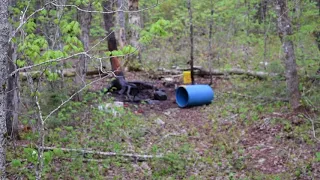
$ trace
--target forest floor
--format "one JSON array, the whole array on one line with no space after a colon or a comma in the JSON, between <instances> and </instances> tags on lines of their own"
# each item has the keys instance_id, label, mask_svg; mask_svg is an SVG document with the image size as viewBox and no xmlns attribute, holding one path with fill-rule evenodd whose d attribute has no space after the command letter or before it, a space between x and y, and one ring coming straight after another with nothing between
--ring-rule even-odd
<instances>
[{"instance_id":1,"label":"forest floor","mask_svg":"<svg viewBox=\"0 0 320 180\"><path fill-rule=\"evenodd\" d=\"M174 87L166 88L161 80L150 80L145 73L127 73L126 77L128 81L133 80L148 81L161 88L165 89L169 99L153 104L125 102L123 108L116 109L119 114L107 113L89 107L96 106L97 101L88 103L85 108L80 104L75 104L70 108L70 116L64 115L60 117L57 114L57 119L63 119L63 126L52 125L48 130L46 144L48 146L85 149L103 152L130 153L154 155L149 160L132 159L119 156L105 157L99 155L72 153L62 153L54 152L55 156L46 170L46 178L51 179L207 179L320 179L320 142L318 137L320 130L320 115L315 110L306 112L292 112L286 102L271 100L274 96L270 95L268 100L252 98L254 93L247 92L245 97L239 87L245 87L246 92L252 86L265 88L262 81L241 79L241 83L245 80L247 84L239 85L238 81L234 81L224 77L215 77L212 86L215 92L215 98L212 104L208 105L186 108L179 108L175 102ZM97 91L106 86L106 82L99 82L92 85L91 91ZM26 144L32 144L33 138L30 134L24 134L22 142ZM196 78L197 83L209 83L207 78ZM98 103L105 103L105 96ZM30 169L31 162L24 164ZM176 83L182 82L178 77ZM155 156L162 155L161 159ZM13 173L16 169L9 170ZM23 172L22 176L27 177Z\"/></svg>"}]
</instances>

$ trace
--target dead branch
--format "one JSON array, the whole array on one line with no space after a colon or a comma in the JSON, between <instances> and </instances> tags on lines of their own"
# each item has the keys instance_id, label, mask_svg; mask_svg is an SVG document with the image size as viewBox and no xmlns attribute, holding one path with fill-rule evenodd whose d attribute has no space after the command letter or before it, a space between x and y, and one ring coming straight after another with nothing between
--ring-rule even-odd
<instances>
[{"instance_id":1,"label":"dead branch","mask_svg":"<svg viewBox=\"0 0 320 180\"><path fill-rule=\"evenodd\" d=\"M215 69L211 70L211 72L208 70L203 69L201 66L194 66L194 73L197 75L203 76L210 75L216 75L214 76L221 75L245 75L250 76L261 79L265 79L271 77L275 77L280 76L280 77L282 76L276 73L271 73L260 71L245 70L243 69L235 68L220 70ZM181 72L183 71L190 70L190 68L183 68L179 67L174 69L169 69L159 68L158 71L162 72L165 74L171 74L175 75L183 73Z\"/></svg>"},{"instance_id":2,"label":"dead branch","mask_svg":"<svg viewBox=\"0 0 320 180\"><path fill-rule=\"evenodd\" d=\"M40 148L46 151L55 150L60 150L66 152L75 152L83 154L89 154L103 156L120 156L130 158L132 158L136 160L144 160L158 158L162 158L165 156L161 155L147 155L126 153L107 152L98 151L81 149L79 149L63 148L51 147L42 147ZM20 147L29 147L24 145Z\"/></svg>"}]
</instances>

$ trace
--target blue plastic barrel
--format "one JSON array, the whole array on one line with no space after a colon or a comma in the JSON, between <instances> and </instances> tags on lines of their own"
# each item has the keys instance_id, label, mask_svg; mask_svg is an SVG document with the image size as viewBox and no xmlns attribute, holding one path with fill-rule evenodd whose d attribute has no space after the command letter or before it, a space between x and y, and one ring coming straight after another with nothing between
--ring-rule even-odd
<instances>
[{"instance_id":1,"label":"blue plastic barrel","mask_svg":"<svg viewBox=\"0 0 320 180\"><path fill-rule=\"evenodd\" d=\"M195 106L207 104L210 104L214 97L214 92L212 88L208 85L182 85L184 86L179 86L176 90L176 103L177 103L179 107L184 108L182 107Z\"/></svg>"}]
</instances>

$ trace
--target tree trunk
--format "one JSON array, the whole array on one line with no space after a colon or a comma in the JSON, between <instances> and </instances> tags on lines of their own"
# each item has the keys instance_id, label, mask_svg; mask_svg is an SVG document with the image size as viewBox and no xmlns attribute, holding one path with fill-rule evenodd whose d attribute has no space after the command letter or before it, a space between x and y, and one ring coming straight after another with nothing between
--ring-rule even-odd
<instances>
[{"instance_id":1,"label":"tree trunk","mask_svg":"<svg viewBox=\"0 0 320 180\"><path fill-rule=\"evenodd\" d=\"M267 12L268 2L270 0L262 0L259 2L258 9L258 10L255 16L256 19L258 19L259 24L263 23L265 20Z\"/></svg>"},{"instance_id":2,"label":"tree trunk","mask_svg":"<svg viewBox=\"0 0 320 180\"><path fill-rule=\"evenodd\" d=\"M19 111L19 93L18 88L19 86L18 81L19 77L19 73L17 73L13 76L8 77L7 86L6 109L7 109L6 116L7 134L13 139L19 139L18 128L18 116L17 112ZM8 65L7 63L8 69L8 74L10 74L14 71L16 70L16 63L15 65L16 57L16 46L15 44L11 44L8 55L11 59L8 60Z\"/></svg>"},{"instance_id":3,"label":"tree trunk","mask_svg":"<svg viewBox=\"0 0 320 180\"><path fill-rule=\"evenodd\" d=\"M118 40L120 49L122 49L126 44L126 39L125 22L125 15L123 11L119 11L117 12L118 14L118 27L119 25L118 33L118 37L119 35ZM118 10L123 10L125 5L124 2L124 0L117 0L117 6Z\"/></svg>"},{"instance_id":4,"label":"tree trunk","mask_svg":"<svg viewBox=\"0 0 320 180\"><path fill-rule=\"evenodd\" d=\"M84 48L84 52L89 50L89 46L90 38L89 40L90 31L90 27L92 18L92 14L87 12L79 11L77 13L79 22L81 27L81 32L80 39L83 44ZM86 55L81 55L79 59L76 64L76 71L77 73L75 77L75 82L77 88L85 86L85 78L87 70L87 63L89 59ZM91 11L92 10L92 6L90 3L87 7L83 6L83 5L79 8ZM77 99L77 100L81 101L82 99L82 94L78 92Z\"/></svg>"},{"instance_id":5,"label":"tree trunk","mask_svg":"<svg viewBox=\"0 0 320 180\"><path fill-rule=\"evenodd\" d=\"M212 73L212 62L213 56L212 43L212 39L213 23L213 16L214 12L213 5L213 0L211 0L211 5L210 3L212 10L211 8L211 12L210 16L211 14L209 21L209 44L208 46L209 50L208 54L209 52L209 60L208 58L209 64L210 80L210 86L213 82L213 77L211 71Z\"/></svg>"},{"instance_id":6,"label":"tree trunk","mask_svg":"<svg viewBox=\"0 0 320 180\"><path fill-rule=\"evenodd\" d=\"M285 69L287 89L289 96L291 106L293 109L297 109L302 106L301 105L300 101L301 99L301 95L299 89L299 81L297 72L297 68L294 50L294 46L292 41L289 37L293 35L293 33L291 25L291 21L288 17L288 10L286 2L286 0L276 0L276 4L275 8L278 16L277 21L278 34L282 43L282 47L285 54L284 62L286 71Z\"/></svg>"},{"instance_id":7,"label":"tree trunk","mask_svg":"<svg viewBox=\"0 0 320 180\"><path fill-rule=\"evenodd\" d=\"M7 96L6 103L7 107L6 118L7 133L13 140L18 139L19 139L18 128L18 116L17 112L19 111L19 93L18 89L19 85L19 73L18 73L13 76L8 77L7 86ZM17 67L15 63L17 59L17 44L13 43L11 43L9 48L8 55L9 58L7 66L8 66L8 74L10 74L14 71L15 71ZM11 0L9 3L11 7L15 6L16 5L16 1L15 0ZM11 17L13 21L18 21L16 17L11 13L10 12L10 17ZM14 32L13 31L14 26L10 25L10 32Z\"/></svg>"},{"instance_id":8,"label":"tree trunk","mask_svg":"<svg viewBox=\"0 0 320 180\"><path fill-rule=\"evenodd\" d=\"M48 5L44 6L48 13L47 14L47 20L44 24L44 33L46 37L49 47L49 49L54 50L62 50L62 44L60 36L61 36L59 25L54 24L55 20L61 21L59 20L62 16L63 11L63 7L58 6L58 7L55 6L51 4L52 0L44 0L44 3ZM57 63L57 65L49 67L52 72L58 72L62 79L51 82L50 83L52 91L56 91L63 88L64 87L63 76L60 72L61 72L63 67L61 63ZM57 0L56 3L60 5L65 5L66 1L67 0ZM48 12L50 12L51 11L56 11L55 15Z\"/></svg>"},{"instance_id":9,"label":"tree trunk","mask_svg":"<svg viewBox=\"0 0 320 180\"><path fill-rule=\"evenodd\" d=\"M108 43L108 49L111 53L111 56L112 56L112 51L117 50L118 50L117 46L117 42L116 40L114 31L111 29L114 27L113 18L113 14L111 13L104 13L103 16L104 21L105 25L105 29L107 33L108 37L107 39ZM120 76L124 77L124 74L121 68L121 66L119 58L117 57L111 57L110 59L111 67L112 65L112 70L115 74L116 76ZM112 10L112 2L108 1L103 3L103 6L105 10L110 11Z\"/></svg>"},{"instance_id":10,"label":"tree trunk","mask_svg":"<svg viewBox=\"0 0 320 180\"><path fill-rule=\"evenodd\" d=\"M129 12L129 19L130 29L129 33L130 37L130 43L133 47L138 48L139 48L139 39L140 35L139 32L141 28L140 12L134 12L139 10L139 0L129 0L129 5L128 3L129 9L129 11L133 11L133 12ZM131 61L129 64L131 63L131 64L136 60L138 60L140 64L141 62L141 56L139 51L137 56L132 55Z\"/></svg>"},{"instance_id":11,"label":"tree trunk","mask_svg":"<svg viewBox=\"0 0 320 180\"><path fill-rule=\"evenodd\" d=\"M6 105L6 95L5 91L7 85L5 77L7 77L7 60L9 44L8 45L9 37L9 32L8 11L8 0L0 0L0 179L5 179L5 175L6 169L5 171L6 161L6 141L5 137L6 131L6 119L5 115L6 115L5 111Z\"/></svg>"},{"instance_id":12,"label":"tree trunk","mask_svg":"<svg viewBox=\"0 0 320 180\"><path fill-rule=\"evenodd\" d=\"M196 83L194 81L194 73L193 69L194 59L194 43L193 30L192 15L191 4L191 0L188 0L187 6L188 6L189 15L190 27L190 62L191 72L191 76L192 84Z\"/></svg>"}]
</instances>

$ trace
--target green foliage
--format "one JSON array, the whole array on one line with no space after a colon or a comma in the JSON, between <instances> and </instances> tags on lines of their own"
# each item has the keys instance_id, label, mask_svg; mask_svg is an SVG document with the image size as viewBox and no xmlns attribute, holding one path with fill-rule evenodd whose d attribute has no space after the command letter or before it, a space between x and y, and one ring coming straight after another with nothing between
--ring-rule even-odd
<instances>
[{"instance_id":1,"label":"green foliage","mask_svg":"<svg viewBox=\"0 0 320 180\"><path fill-rule=\"evenodd\" d=\"M320 162L320 152L316 152L316 161L319 162Z\"/></svg>"},{"instance_id":2,"label":"green foliage","mask_svg":"<svg viewBox=\"0 0 320 180\"><path fill-rule=\"evenodd\" d=\"M146 44L151 43L154 38L165 38L169 36L169 32L167 31L171 24L170 21L162 19L160 19L149 27L151 28L146 29L148 30L143 30L141 33L141 37L139 41L142 43Z\"/></svg>"}]
</instances>

